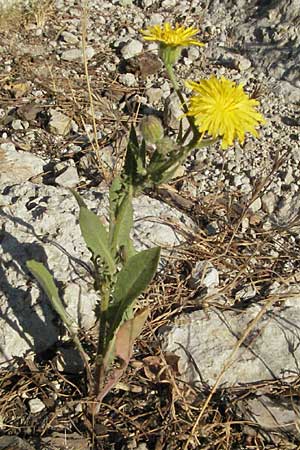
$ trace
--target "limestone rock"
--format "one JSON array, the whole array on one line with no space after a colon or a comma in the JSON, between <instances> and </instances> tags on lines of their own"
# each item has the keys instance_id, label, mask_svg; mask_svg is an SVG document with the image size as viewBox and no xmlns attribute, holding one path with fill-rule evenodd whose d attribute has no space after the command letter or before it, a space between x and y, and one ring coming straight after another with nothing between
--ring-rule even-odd
<instances>
[{"instance_id":1,"label":"limestone rock","mask_svg":"<svg viewBox=\"0 0 300 450\"><path fill-rule=\"evenodd\" d=\"M42 411L46 407L44 403L38 398L34 398L34 399L29 400L28 404L29 404L30 411L32 414L36 414Z\"/></svg>"},{"instance_id":2,"label":"limestone rock","mask_svg":"<svg viewBox=\"0 0 300 450\"><path fill-rule=\"evenodd\" d=\"M42 262L52 273L68 313L80 327L88 329L94 326L96 320L95 311L100 299L93 289L93 281L91 274L90 254L82 238L78 221L78 206L72 194L66 189L24 182L17 186L0 185L0 233L0 343L1 349L0 362L7 363L15 356L23 356L30 351L40 353L60 341L62 327L47 298L26 267L26 260L33 259ZM186 217L160 202L145 196L141 196L134 200L135 220L133 239L138 250L158 245L171 249L185 239L180 236L180 225L190 229L194 224ZM86 205L107 221L108 192L89 190L83 195ZM169 254L167 250L163 250L163 255Z\"/></svg>"},{"instance_id":3,"label":"limestone rock","mask_svg":"<svg viewBox=\"0 0 300 450\"><path fill-rule=\"evenodd\" d=\"M121 49L121 53L124 59L129 59L140 54L142 54L141 53L143 49L143 43L138 40L134 39L129 42Z\"/></svg>"},{"instance_id":4,"label":"limestone rock","mask_svg":"<svg viewBox=\"0 0 300 450\"><path fill-rule=\"evenodd\" d=\"M278 433L290 433L299 438L300 436L299 428L300 422L298 411L300 406L296 399L291 400L287 397L280 399L280 401L266 395L260 395L253 398L238 401L237 403L238 409L242 412L243 420L249 420L266 431L274 431Z\"/></svg>"},{"instance_id":5,"label":"limestone rock","mask_svg":"<svg viewBox=\"0 0 300 450\"><path fill-rule=\"evenodd\" d=\"M170 329L162 333L162 344L164 351L173 352L180 357L179 364L182 379L188 382L205 382L213 385L236 345L239 338L245 331L251 322L261 310L262 305L258 304L240 312L227 310L223 311L215 309L194 312L190 314L181 316ZM277 378L297 376L298 370L297 362L300 358L300 349L297 344L298 326L300 319L299 293L292 297L287 297L281 306L271 306L246 339L244 345L239 348L233 362L224 375L221 382L221 387L227 387ZM190 354L195 364L192 364Z\"/></svg>"},{"instance_id":6,"label":"limestone rock","mask_svg":"<svg viewBox=\"0 0 300 450\"><path fill-rule=\"evenodd\" d=\"M74 49L65 50L61 55L61 59L67 61L71 62L74 61L81 61L83 58L83 54L82 49L78 48L74 48ZM87 59L88 60L92 59L95 54L95 50L91 47L87 47L86 51L86 55Z\"/></svg>"},{"instance_id":7,"label":"limestone rock","mask_svg":"<svg viewBox=\"0 0 300 450\"><path fill-rule=\"evenodd\" d=\"M22 151L16 151L14 144L8 142L0 145L0 184L7 183L15 184L24 182L38 175L43 173L43 167L45 164L44 160L30 153Z\"/></svg>"}]
</instances>

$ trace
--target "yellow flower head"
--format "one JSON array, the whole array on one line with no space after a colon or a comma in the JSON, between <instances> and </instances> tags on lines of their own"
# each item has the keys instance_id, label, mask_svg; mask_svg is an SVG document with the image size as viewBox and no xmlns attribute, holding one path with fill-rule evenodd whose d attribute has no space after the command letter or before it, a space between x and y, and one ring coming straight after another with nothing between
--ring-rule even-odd
<instances>
[{"instance_id":1,"label":"yellow flower head","mask_svg":"<svg viewBox=\"0 0 300 450\"><path fill-rule=\"evenodd\" d=\"M191 97L187 115L194 117L195 123L201 134L207 133L214 138L221 137L222 141L221 146L223 150L232 145L234 140L237 139L242 143L244 142L245 132L249 132L256 137L258 137L258 133L255 127L266 122L262 115L256 111L256 107L260 103L256 100L252 99L244 92L242 84L238 85L231 81L224 78L218 79L213 76L207 80L202 80L198 83L190 81L186 82L186 86L195 91L197 94Z\"/></svg>"},{"instance_id":2,"label":"yellow flower head","mask_svg":"<svg viewBox=\"0 0 300 450\"><path fill-rule=\"evenodd\" d=\"M173 29L169 23L166 23L162 26L158 25L151 26L145 30L140 30L145 40L152 41L156 41L161 43L167 46L178 47L184 47L192 45L203 46L204 44L192 38L200 31L197 28L191 27L186 28L177 24Z\"/></svg>"}]
</instances>

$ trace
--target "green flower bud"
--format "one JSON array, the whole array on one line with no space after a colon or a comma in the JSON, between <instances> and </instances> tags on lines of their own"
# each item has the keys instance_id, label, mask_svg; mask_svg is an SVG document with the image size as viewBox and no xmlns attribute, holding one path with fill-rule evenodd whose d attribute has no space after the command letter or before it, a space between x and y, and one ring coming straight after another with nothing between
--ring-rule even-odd
<instances>
[{"instance_id":1,"label":"green flower bud","mask_svg":"<svg viewBox=\"0 0 300 450\"><path fill-rule=\"evenodd\" d=\"M168 45L161 43L159 47L159 56L162 60L165 65L168 66L172 66L177 62L181 55L182 47L180 46L174 46Z\"/></svg>"},{"instance_id":2,"label":"green flower bud","mask_svg":"<svg viewBox=\"0 0 300 450\"><path fill-rule=\"evenodd\" d=\"M162 154L165 155L166 155L171 152L175 149L176 145L172 139L170 137L166 136L165 135L157 144L157 151Z\"/></svg>"},{"instance_id":3,"label":"green flower bud","mask_svg":"<svg viewBox=\"0 0 300 450\"><path fill-rule=\"evenodd\" d=\"M155 144L161 140L163 138L164 134L162 123L159 118L153 115L148 115L150 116L146 116L141 120L140 127L142 135L146 142L151 144Z\"/></svg>"}]
</instances>

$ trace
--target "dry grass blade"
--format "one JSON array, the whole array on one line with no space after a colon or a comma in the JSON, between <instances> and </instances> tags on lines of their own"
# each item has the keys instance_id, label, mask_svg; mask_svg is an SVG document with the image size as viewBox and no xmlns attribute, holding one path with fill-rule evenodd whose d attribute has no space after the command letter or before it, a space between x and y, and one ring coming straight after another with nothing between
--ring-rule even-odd
<instances>
[{"instance_id":1,"label":"dry grass blade","mask_svg":"<svg viewBox=\"0 0 300 450\"><path fill-rule=\"evenodd\" d=\"M93 95L90 81L90 77L88 68L87 53L87 33L88 11L88 0L82 0L82 45L83 61L86 80L87 87L91 113L94 137L93 142L91 139L91 144L96 154L99 167L101 170L105 180L108 181L109 179L109 175L101 160L100 150L98 140L97 127L96 123L94 106Z\"/></svg>"}]
</instances>

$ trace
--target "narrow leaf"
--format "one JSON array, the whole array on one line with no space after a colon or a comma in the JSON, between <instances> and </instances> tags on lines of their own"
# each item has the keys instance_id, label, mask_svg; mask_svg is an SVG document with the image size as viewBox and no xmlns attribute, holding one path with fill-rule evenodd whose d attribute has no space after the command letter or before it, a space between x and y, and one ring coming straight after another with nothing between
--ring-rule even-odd
<instances>
[{"instance_id":1,"label":"narrow leaf","mask_svg":"<svg viewBox=\"0 0 300 450\"><path fill-rule=\"evenodd\" d=\"M53 278L51 274L45 266L41 263L33 260L28 260L26 264L28 268L32 273L39 283L48 297L51 303L53 308L59 316L68 330L72 327L72 321L67 313L61 300L58 291L57 287L54 282Z\"/></svg>"},{"instance_id":2,"label":"narrow leaf","mask_svg":"<svg viewBox=\"0 0 300 450\"><path fill-rule=\"evenodd\" d=\"M79 220L82 235L85 241L87 246L92 253L94 258L100 257L104 262L107 266L110 273L114 273L116 269L114 260L110 250L109 239L107 230L101 222L98 216L87 208L78 193L72 190L73 193L80 207Z\"/></svg>"},{"instance_id":3,"label":"narrow leaf","mask_svg":"<svg viewBox=\"0 0 300 450\"><path fill-rule=\"evenodd\" d=\"M117 331L113 347L114 355L115 357L119 358L120 368L114 368L107 382L97 396L97 400L98 404L95 405L95 412L98 412L99 404L110 391L117 383L128 366L133 350L133 345L135 340L140 334L149 313L149 308L144 308L136 313L133 318L123 323ZM105 360L107 360L105 367L108 367L107 361L112 359L111 356L112 349L110 349L110 353L106 355Z\"/></svg>"},{"instance_id":4,"label":"narrow leaf","mask_svg":"<svg viewBox=\"0 0 300 450\"><path fill-rule=\"evenodd\" d=\"M116 283L113 295L114 301L110 309L110 334L109 339L112 339L114 333L121 323L126 310L131 307L135 299L141 294L151 281L156 271L159 260L160 252L160 248L158 247L145 250L131 257L118 274Z\"/></svg>"},{"instance_id":5,"label":"narrow leaf","mask_svg":"<svg viewBox=\"0 0 300 450\"><path fill-rule=\"evenodd\" d=\"M77 327L73 320L66 311L64 306L60 298L57 287L55 284L53 277L46 267L41 263L34 260L30 260L26 262L27 269L28 268L37 280L48 297L51 303L53 308L60 318L69 332L72 339L80 354L85 366L88 380L91 385L92 377L87 355L84 350L77 335L76 329Z\"/></svg>"},{"instance_id":6,"label":"narrow leaf","mask_svg":"<svg viewBox=\"0 0 300 450\"><path fill-rule=\"evenodd\" d=\"M117 211L117 214L115 219L116 221L113 232L111 246L113 254L115 254L119 250L121 246L125 247L125 251L130 236L130 232L132 228L133 224L133 218L132 195L130 191L123 199Z\"/></svg>"},{"instance_id":7,"label":"narrow leaf","mask_svg":"<svg viewBox=\"0 0 300 450\"><path fill-rule=\"evenodd\" d=\"M124 170L125 174L131 181L135 179L136 178L137 170L137 166L136 155L138 147L138 142L136 133L134 128L132 125L129 137L125 159Z\"/></svg>"}]
</instances>

